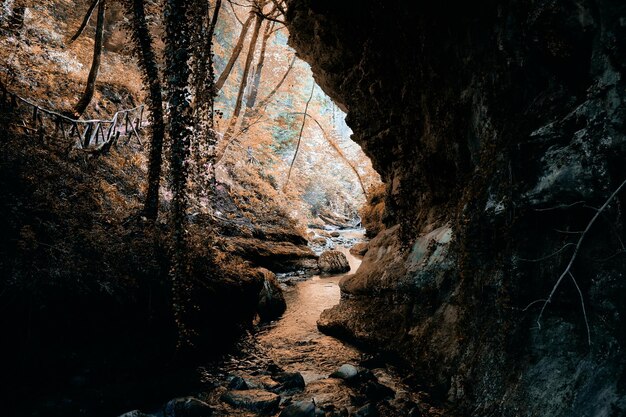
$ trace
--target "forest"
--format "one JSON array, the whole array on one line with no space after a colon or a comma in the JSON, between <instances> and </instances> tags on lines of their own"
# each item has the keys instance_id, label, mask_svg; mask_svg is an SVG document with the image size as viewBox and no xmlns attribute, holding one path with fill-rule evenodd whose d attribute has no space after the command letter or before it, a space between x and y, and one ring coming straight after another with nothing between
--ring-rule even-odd
<instances>
[{"instance_id":1,"label":"forest","mask_svg":"<svg viewBox=\"0 0 626 417\"><path fill-rule=\"evenodd\" d=\"M626 202L626 4L619 0L485 0L478 3L360 0L3 0L0 10L0 324L4 336L0 396L7 416L86 416L155 417L258 416L303 417L626 416L626 343L625 220L622 207Z\"/></svg>"}]
</instances>

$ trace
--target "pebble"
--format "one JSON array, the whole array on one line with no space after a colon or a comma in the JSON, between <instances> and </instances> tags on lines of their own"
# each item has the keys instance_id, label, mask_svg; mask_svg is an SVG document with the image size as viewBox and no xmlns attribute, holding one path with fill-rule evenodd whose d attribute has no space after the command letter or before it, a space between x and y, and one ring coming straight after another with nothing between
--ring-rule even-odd
<instances>
[{"instance_id":1,"label":"pebble","mask_svg":"<svg viewBox=\"0 0 626 417\"><path fill-rule=\"evenodd\" d=\"M329 376L333 378L338 378L346 380L352 379L358 375L358 369L353 365L347 364L343 364L339 369Z\"/></svg>"}]
</instances>

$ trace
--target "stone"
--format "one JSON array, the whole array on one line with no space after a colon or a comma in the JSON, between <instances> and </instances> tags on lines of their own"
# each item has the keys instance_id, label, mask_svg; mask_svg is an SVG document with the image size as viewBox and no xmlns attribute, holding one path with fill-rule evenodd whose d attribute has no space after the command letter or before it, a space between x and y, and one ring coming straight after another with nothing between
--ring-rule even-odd
<instances>
[{"instance_id":1,"label":"stone","mask_svg":"<svg viewBox=\"0 0 626 417\"><path fill-rule=\"evenodd\" d=\"M354 139L372 159L386 186L374 211L388 228L400 224L396 243L372 245L356 277L343 282L341 303L320 319L326 329L359 343L385 347L417 369L426 369L436 381L450 381L461 374L468 379L454 383L454 396L465 414L477 409L524 417L574 412L580 415L609 415L608 407L624 408L624 355L590 356L581 315L571 316L577 300L560 298L561 308L551 308L550 321L540 331L532 326L538 310L528 311L528 320L520 320L510 308L521 300L545 299L550 288L536 283L554 283L562 269L517 261L553 253L563 246L563 236L553 230L579 230L594 214L571 205L581 201L599 208L624 177L626 127L624 120L626 81L626 17L614 0L598 0L577 10L564 0L548 2L495 1L496 13L459 1L453 15L448 7L419 2L386 2L393 12L381 13L379 1L350 0L338 2L291 1L288 15L289 43L310 66L320 86L348 115ZM614 279L624 272L623 260L595 268L580 268L576 280L590 285L582 289L587 309L606 312L602 331L594 331L594 346L623 338L623 280ZM615 253L614 243L602 238L586 240L585 253ZM623 210L612 218L622 228L626 221ZM610 226L593 225L599 235L610 232ZM359 25L345 31L355 19L355 6L359 9ZM514 361L518 378L510 378L510 363ZM481 339L475 334L492 334L500 337ZM463 394L465 384L471 384L472 395ZM613 406L598 398L616 398ZM388 62L395 62L393 76Z\"/></svg>"},{"instance_id":2,"label":"stone","mask_svg":"<svg viewBox=\"0 0 626 417\"><path fill-rule=\"evenodd\" d=\"M368 243L364 242L359 242L361 243L357 243L350 248L350 253L355 256L362 257L365 255L368 250L369 246Z\"/></svg>"},{"instance_id":3,"label":"stone","mask_svg":"<svg viewBox=\"0 0 626 417\"><path fill-rule=\"evenodd\" d=\"M305 388L305 382L303 377L300 373L296 372L286 372L282 373L279 373L272 378L280 384L280 389L285 390L296 389L301 390Z\"/></svg>"},{"instance_id":4,"label":"stone","mask_svg":"<svg viewBox=\"0 0 626 417\"><path fill-rule=\"evenodd\" d=\"M379 401L387 398L391 398L395 397L395 391L392 389L376 381L368 381L365 386L365 390L364 391L367 398L372 401Z\"/></svg>"},{"instance_id":5,"label":"stone","mask_svg":"<svg viewBox=\"0 0 626 417\"><path fill-rule=\"evenodd\" d=\"M238 376L236 376L232 378L228 384L228 388L232 390L245 390L249 388L247 383L246 382L243 377Z\"/></svg>"},{"instance_id":6,"label":"stone","mask_svg":"<svg viewBox=\"0 0 626 417\"><path fill-rule=\"evenodd\" d=\"M349 364L343 364L337 371L333 372L330 376L332 378L337 378L347 380L353 379L357 376L359 372L357 368L353 365Z\"/></svg>"},{"instance_id":7,"label":"stone","mask_svg":"<svg viewBox=\"0 0 626 417\"><path fill-rule=\"evenodd\" d=\"M330 233L330 236L334 238L340 237L340 233L336 231L334 231Z\"/></svg>"},{"instance_id":8,"label":"stone","mask_svg":"<svg viewBox=\"0 0 626 417\"><path fill-rule=\"evenodd\" d=\"M316 408L312 401L299 401L291 404L284 408L279 415L279 417L316 417Z\"/></svg>"},{"instance_id":9,"label":"stone","mask_svg":"<svg viewBox=\"0 0 626 417\"><path fill-rule=\"evenodd\" d=\"M327 242L326 238L322 237L316 237L312 239L311 242L314 245L320 246L324 246L328 243Z\"/></svg>"},{"instance_id":10,"label":"stone","mask_svg":"<svg viewBox=\"0 0 626 417\"><path fill-rule=\"evenodd\" d=\"M318 266L321 273L332 274L349 272L350 266L346 257L342 252L337 251L333 250L329 250L321 254L318 260Z\"/></svg>"},{"instance_id":11,"label":"stone","mask_svg":"<svg viewBox=\"0 0 626 417\"><path fill-rule=\"evenodd\" d=\"M286 303L281 289L274 273L264 268L260 268L264 280L262 289L259 294L259 298L258 302L257 311L261 320L265 322L277 319L279 317L283 314L286 309Z\"/></svg>"},{"instance_id":12,"label":"stone","mask_svg":"<svg viewBox=\"0 0 626 417\"><path fill-rule=\"evenodd\" d=\"M166 405L164 411L164 417L210 417L213 413L213 409L206 403L194 397L183 397L170 400Z\"/></svg>"},{"instance_id":13,"label":"stone","mask_svg":"<svg viewBox=\"0 0 626 417\"><path fill-rule=\"evenodd\" d=\"M274 393L258 389L251 389L249 390L236 390L230 391L222 395L221 400L234 407L241 408L254 412L263 413L272 413L276 412L280 401L280 396Z\"/></svg>"}]
</instances>

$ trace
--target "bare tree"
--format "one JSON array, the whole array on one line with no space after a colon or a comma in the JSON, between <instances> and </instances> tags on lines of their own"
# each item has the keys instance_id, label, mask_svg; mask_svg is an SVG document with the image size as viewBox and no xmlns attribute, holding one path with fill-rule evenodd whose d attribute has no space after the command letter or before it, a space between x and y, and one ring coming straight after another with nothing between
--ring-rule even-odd
<instances>
[{"instance_id":1,"label":"bare tree","mask_svg":"<svg viewBox=\"0 0 626 417\"><path fill-rule=\"evenodd\" d=\"M80 117L85 111L92 99L95 91L95 85L99 70L103 45L106 4L106 0L100 0L98 3L98 10L96 28L96 32L94 42L94 48L91 68L88 76L86 88L81 98L74 108L73 111L75 117Z\"/></svg>"},{"instance_id":2,"label":"bare tree","mask_svg":"<svg viewBox=\"0 0 626 417\"><path fill-rule=\"evenodd\" d=\"M234 65L238 58L240 53L243 48L245 39L250 26L255 16L252 11L245 22L244 22L236 44L230 57L225 67L215 83L215 90L220 91L228 78L231 72Z\"/></svg>"}]
</instances>

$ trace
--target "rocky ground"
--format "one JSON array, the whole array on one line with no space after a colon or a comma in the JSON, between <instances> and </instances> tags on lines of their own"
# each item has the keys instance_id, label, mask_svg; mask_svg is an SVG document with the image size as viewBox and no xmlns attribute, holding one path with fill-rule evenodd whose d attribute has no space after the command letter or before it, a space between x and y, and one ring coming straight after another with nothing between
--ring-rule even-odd
<instances>
[{"instance_id":1,"label":"rocky ground","mask_svg":"<svg viewBox=\"0 0 626 417\"><path fill-rule=\"evenodd\" d=\"M203 387L192 395L174 399L152 409L136 410L125 413L122 417L253 416L310 417L435 416L443 415L441 409L432 407L429 397L414 386L414 376L393 365L391 358L362 352L357 348L320 333L317 328L319 313L339 300L338 283L345 275L327 275L304 278L300 275L284 274L278 276L287 302L287 310L282 318L270 323L260 325L238 345L238 351L200 370ZM317 229L311 235L311 242L323 235L328 239L325 246L310 243L320 253L338 253L353 272L361 262L346 253L358 242L362 243L362 231L329 230Z\"/></svg>"}]
</instances>

